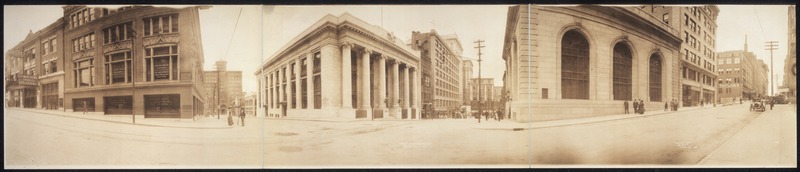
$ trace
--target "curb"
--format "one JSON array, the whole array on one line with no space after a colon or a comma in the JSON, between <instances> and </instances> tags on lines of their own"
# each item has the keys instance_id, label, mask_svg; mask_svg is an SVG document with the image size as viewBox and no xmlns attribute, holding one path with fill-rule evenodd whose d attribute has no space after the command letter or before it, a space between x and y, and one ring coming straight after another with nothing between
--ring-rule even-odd
<instances>
[{"instance_id":1,"label":"curb","mask_svg":"<svg viewBox=\"0 0 800 172\"><path fill-rule=\"evenodd\" d=\"M696 165L700 165L704 163L710 159L727 145L734 139L740 135L742 130L743 130L748 126L754 121L762 115L764 113L760 113L757 117L753 118L753 120L751 120L741 128L738 130L737 130L735 134L723 142L721 145L701 159L700 161L696 163Z\"/></svg>"},{"instance_id":2,"label":"curb","mask_svg":"<svg viewBox=\"0 0 800 172\"><path fill-rule=\"evenodd\" d=\"M195 127L175 126L160 125L150 124L140 124L142 123L135 124L124 122L115 121L109 120L97 119L80 117L78 116L66 115L49 112L42 112L35 110L30 110L22 108L15 108L14 110L36 113L66 117L80 119L97 121L114 123L132 125L146 126L153 127L175 128L201 129L227 129L234 128L230 126L224 127Z\"/></svg>"},{"instance_id":3,"label":"curb","mask_svg":"<svg viewBox=\"0 0 800 172\"><path fill-rule=\"evenodd\" d=\"M365 119L361 119L343 120L339 121L335 120L317 119L294 118L263 118L263 120L277 120L298 121L307 121L328 122L341 123L352 122L356 122L377 121L421 121L423 120L412 119L414 120L404 119L377 119L373 120Z\"/></svg>"},{"instance_id":4,"label":"curb","mask_svg":"<svg viewBox=\"0 0 800 172\"><path fill-rule=\"evenodd\" d=\"M536 127L532 126L527 128L517 128L519 127L511 128L505 128L497 127L489 128L471 127L475 129L486 130L509 130L513 131L526 130L535 129L548 128L559 127L570 126L588 124L613 121L621 120L638 118L642 118L659 115L669 114L674 111L668 111L666 112L662 111L658 113L649 114L645 115L636 115L628 117L625 117L613 119L602 120L583 122L567 124L558 125L544 126L540 126ZM714 108L712 107L702 107L704 108L699 108L687 110L683 110L686 111L691 111L703 109Z\"/></svg>"}]
</instances>

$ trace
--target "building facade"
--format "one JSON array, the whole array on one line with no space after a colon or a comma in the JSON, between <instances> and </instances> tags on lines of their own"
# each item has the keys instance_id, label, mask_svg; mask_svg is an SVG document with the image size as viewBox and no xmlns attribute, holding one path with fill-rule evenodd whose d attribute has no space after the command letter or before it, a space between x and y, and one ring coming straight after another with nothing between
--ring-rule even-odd
<instances>
[{"instance_id":1,"label":"building facade","mask_svg":"<svg viewBox=\"0 0 800 172\"><path fill-rule=\"evenodd\" d=\"M416 31L412 33L412 40L411 44L414 49L420 51L421 75L422 82L425 86L422 89L422 100L424 112L428 113L448 111L458 109L460 109L461 103L461 71L461 58L460 45L457 40L451 41L441 36L432 29L431 32L423 33Z\"/></svg>"},{"instance_id":2,"label":"building facade","mask_svg":"<svg viewBox=\"0 0 800 172\"><path fill-rule=\"evenodd\" d=\"M669 26L678 30L682 39L681 50L681 95L680 104L685 107L694 106L699 106L700 102L709 103L716 99L716 80L718 80L716 73L716 56L715 52L717 24L716 26L716 19L719 13L719 9L716 5L693 6L674 6L652 5L639 7L644 11L648 12L655 17L660 17Z\"/></svg>"},{"instance_id":3,"label":"building facade","mask_svg":"<svg viewBox=\"0 0 800 172\"><path fill-rule=\"evenodd\" d=\"M471 102L471 109L477 112L491 109L491 104L493 100L494 90L495 92L494 79L492 78L471 78L470 81L471 85L469 87L472 93L470 98Z\"/></svg>"},{"instance_id":4,"label":"building facade","mask_svg":"<svg viewBox=\"0 0 800 172\"><path fill-rule=\"evenodd\" d=\"M198 11L207 7L165 8L146 6L132 6L113 10L74 5L64 6L64 58L65 78L64 105L67 111L82 111L85 105L87 111L105 114L143 114L147 118L190 118L202 112L205 100L203 94L203 56L200 36Z\"/></svg>"},{"instance_id":5,"label":"building facade","mask_svg":"<svg viewBox=\"0 0 800 172\"><path fill-rule=\"evenodd\" d=\"M508 92L507 115L517 121L535 121L573 118L624 113L623 102L638 99L643 100L647 109L661 109L667 101L680 98L679 86L681 59L680 47L682 42L676 29L660 18L653 17L651 13L640 7L613 7L585 5L572 7L546 7L534 5L522 5L509 7L502 59L506 60L506 73L503 78L504 86Z\"/></svg>"},{"instance_id":6,"label":"building facade","mask_svg":"<svg viewBox=\"0 0 800 172\"><path fill-rule=\"evenodd\" d=\"M761 60L756 58L756 55L744 49L743 50L727 51L718 53L717 62L719 79L717 80L719 96L716 103L726 104L739 102L741 100L750 100L762 97L767 95L768 81L768 66Z\"/></svg>"},{"instance_id":7,"label":"building facade","mask_svg":"<svg viewBox=\"0 0 800 172\"><path fill-rule=\"evenodd\" d=\"M463 105L471 106L472 94L472 90L474 89L471 89L472 84L473 68L473 64L471 60L461 58L463 59L461 64L462 68L461 80L462 86L462 105Z\"/></svg>"},{"instance_id":8,"label":"building facade","mask_svg":"<svg viewBox=\"0 0 800 172\"><path fill-rule=\"evenodd\" d=\"M374 25L369 24L349 14L345 13L339 16L327 15L302 32L269 58L255 73L259 82L260 101L259 112L271 117L355 118L377 119L375 118L420 119L421 96L420 70L418 52L413 50L391 33Z\"/></svg>"},{"instance_id":9,"label":"building facade","mask_svg":"<svg viewBox=\"0 0 800 172\"><path fill-rule=\"evenodd\" d=\"M4 69L6 104L7 107L11 107L34 108L56 110L64 110L63 100L64 96L64 44L63 19L59 18L53 23L43 29L36 32L30 32L23 41L16 45L6 53L4 60Z\"/></svg>"},{"instance_id":10,"label":"building facade","mask_svg":"<svg viewBox=\"0 0 800 172\"><path fill-rule=\"evenodd\" d=\"M226 114L226 109L233 105L234 100L243 97L242 92L242 71L228 71L226 66L228 62L220 60L220 61L215 62L215 69L211 71L204 71L204 85L205 87L204 94L207 99L205 115Z\"/></svg>"},{"instance_id":11,"label":"building facade","mask_svg":"<svg viewBox=\"0 0 800 172\"><path fill-rule=\"evenodd\" d=\"M790 5L788 11L788 39L787 41L788 53L784 63L784 71L783 86L788 89L787 96L792 102L796 102L796 53L796 10L794 5Z\"/></svg>"}]
</instances>

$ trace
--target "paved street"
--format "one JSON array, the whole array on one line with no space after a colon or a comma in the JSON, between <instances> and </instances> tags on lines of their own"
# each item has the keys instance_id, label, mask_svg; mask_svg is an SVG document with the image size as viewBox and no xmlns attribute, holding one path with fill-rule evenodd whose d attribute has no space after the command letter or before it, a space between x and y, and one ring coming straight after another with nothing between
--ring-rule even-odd
<instances>
[{"instance_id":1,"label":"paved street","mask_svg":"<svg viewBox=\"0 0 800 172\"><path fill-rule=\"evenodd\" d=\"M298 121L267 121L267 131L265 145L265 164L269 167L348 167L359 166L402 167L406 166L431 167L455 166L457 167L502 165L516 167L528 167L528 131L486 130L479 130L471 127L478 125L475 119L450 119L446 120L397 121L382 121L378 122L362 121L342 123ZM498 123L494 121L485 122L481 124Z\"/></svg>"},{"instance_id":2,"label":"paved street","mask_svg":"<svg viewBox=\"0 0 800 172\"><path fill-rule=\"evenodd\" d=\"M261 152L260 129L261 125L253 124L246 127L237 127L222 129L193 129L134 125L59 116L7 109L4 115L4 152L6 168L212 168L261 168Z\"/></svg>"},{"instance_id":3,"label":"paved street","mask_svg":"<svg viewBox=\"0 0 800 172\"><path fill-rule=\"evenodd\" d=\"M795 111L789 105L777 105L775 110L769 110L763 113L749 112L747 104L671 113L646 117L570 126L538 129L532 130L533 144L532 154L534 167L538 165L562 165L575 164L590 165L594 164L645 165L694 165L716 150L744 127L762 118L773 118L782 114L784 118L793 117L785 120L794 120ZM781 147L796 147L796 139L793 134L788 140L794 141L768 145L752 145L734 148L738 149L747 150L745 156L750 156L755 152L767 150L777 150ZM796 130L796 125L793 127L776 119L767 119L774 127L766 129L751 129L747 131L765 134L776 134L781 131ZM753 158L767 158L762 156ZM778 162L763 165L775 164Z\"/></svg>"},{"instance_id":4,"label":"paved street","mask_svg":"<svg viewBox=\"0 0 800 172\"><path fill-rule=\"evenodd\" d=\"M482 167L505 166L527 168L530 160L537 167L553 165L596 164L642 165L763 166L796 166L796 136L795 109L788 105L777 105L774 109L763 113L749 112L746 105L740 105L683 111L632 118L549 127L518 131L493 129L513 123L506 121L485 121L478 125L474 119L421 120L378 120L324 121L265 119L262 126L259 122L249 122L247 126L216 129L196 129L173 127L144 126L67 117L7 109L4 118L6 168L256 168L279 168L300 167L304 168L327 167ZM262 121L251 117L249 121ZM536 147L529 148L531 142Z\"/></svg>"}]
</instances>

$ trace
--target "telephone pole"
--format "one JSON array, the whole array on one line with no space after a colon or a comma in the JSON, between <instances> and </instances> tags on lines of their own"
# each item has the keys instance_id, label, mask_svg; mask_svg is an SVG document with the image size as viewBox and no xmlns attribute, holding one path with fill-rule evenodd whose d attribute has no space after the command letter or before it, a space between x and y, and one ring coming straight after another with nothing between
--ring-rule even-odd
<instances>
[{"instance_id":1,"label":"telephone pole","mask_svg":"<svg viewBox=\"0 0 800 172\"><path fill-rule=\"evenodd\" d=\"M478 40L473 42L479 44L475 47L474 48L478 49L478 64L479 70L478 75L479 73L478 80L478 108L477 106L478 112L478 117L479 119L482 112L481 105L482 107L482 102L483 100L481 98L482 93L481 74L481 60L482 62L481 56L482 54L481 49L486 47L480 44L484 42L484 40Z\"/></svg>"},{"instance_id":2,"label":"telephone pole","mask_svg":"<svg viewBox=\"0 0 800 172\"><path fill-rule=\"evenodd\" d=\"M773 50L777 50L778 48L778 41L767 41L766 44L765 50L769 50L770 52L770 76L773 76L773 67L774 69L773 62ZM770 88L770 96L774 96L774 78L771 77Z\"/></svg>"}]
</instances>

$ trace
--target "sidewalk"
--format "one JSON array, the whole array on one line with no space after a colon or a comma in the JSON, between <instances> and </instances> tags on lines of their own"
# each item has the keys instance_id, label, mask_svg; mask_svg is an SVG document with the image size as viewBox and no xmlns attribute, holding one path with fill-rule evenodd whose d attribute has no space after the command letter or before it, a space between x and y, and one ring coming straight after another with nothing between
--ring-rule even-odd
<instances>
[{"instance_id":1,"label":"sidewalk","mask_svg":"<svg viewBox=\"0 0 800 172\"><path fill-rule=\"evenodd\" d=\"M722 165L726 166L747 167L797 167L797 138L796 109L787 105L776 105L773 110L768 110L753 120L725 142L721 146L701 160L697 165L710 166L718 166Z\"/></svg>"},{"instance_id":2,"label":"sidewalk","mask_svg":"<svg viewBox=\"0 0 800 172\"><path fill-rule=\"evenodd\" d=\"M136 124L132 124L132 119L130 115L103 115L102 112L88 112L86 115L81 112L70 112L55 110L34 109L28 108L8 108L7 111L24 111L44 114L83 119L116 123L134 125L162 127L181 128L206 129L226 129L235 127L233 126L227 126L227 116L223 115L219 117L222 119L216 119L216 117L196 117L196 119L159 118L144 118L144 115L135 115ZM258 121L251 117L250 119L246 118L246 122L254 123Z\"/></svg>"},{"instance_id":3,"label":"sidewalk","mask_svg":"<svg viewBox=\"0 0 800 172\"><path fill-rule=\"evenodd\" d=\"M713 108L715 106L705 106L703 107L682 107L677 111L663 111L663 109L652 111L647 111L643 114L621 114L605 115L593 117L580 118L557 120L543 121L529 122L531 123L521 122L517 122L509 120L504 120L499 122L490 120L487 122L482 122L472 127L473 129L492 130L511 130L515 131L528 129L532 129L556 127L585 124L618 120L637 118L642 118L657 115L667 114L675 112L691 111L701 109Z\"/></svg>"}]
</instances>

